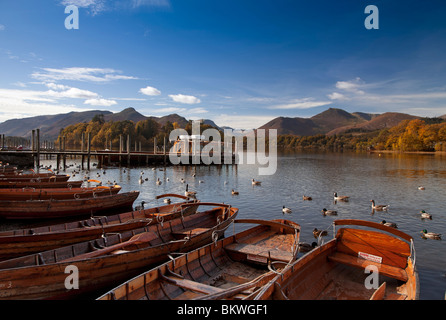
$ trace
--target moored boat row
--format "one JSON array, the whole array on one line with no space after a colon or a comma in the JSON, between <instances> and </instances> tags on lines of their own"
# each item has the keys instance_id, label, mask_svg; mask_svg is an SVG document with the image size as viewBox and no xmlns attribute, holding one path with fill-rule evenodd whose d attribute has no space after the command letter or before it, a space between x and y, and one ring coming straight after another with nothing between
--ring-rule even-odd
<instances>
[{"instance_id":1,"label":"moored boat row","mask_svg":"<svg viewBox=\"0 0 446 320\"><path fill-rule=\"evenodd\" d=\"M414 263L413 239L405 233L376 223L359 220L334 220L334 225L349 225L349 228L341 228L332 240L312 250L298 259L296 257L296 244L300 229L298 225L285 221L257 221L262 228L254 227L236 235L221 240L215 245L206 246L174 259L142 274L103 294L98 299L105 300L212 299L275 300L306 300L329 299L360 300L411 300L418 299L419 292L418 277ZM366 268L375 272L376 280L370 281L368 272L364 272ZM351 226L367 227L373 230L356 229ZM292 227L297 236L291 241Z\"/></svg>"},{"instance_id":2,"label":"moored boat row","mask_svg":"<svg viewBox=\"0 0 446 320\"><path fill-rule=\"evenodd\" d=\"M364 220L334 220L332 240L314 247L310 246L307 254L302 254L301 228L298 223L288 220L264 220L239 218L239 210L230 205L217 202L204 202L181 195L165 194L156 198L176 197L180 202L161 206L132 208L133 203L139 195L138 191L122 193L120 186L84 188L20 188L0 189L0 216L5 218L40 219L89 216L79 220L50 224L34 227L0 232L0 299L49 299L96 298L100 300L215 300L225 299L248 300L385 299L418 299L419 288L412 237L399 230ZM245 224L248 228L236 234L230 235L224 233L232 223ZM380 276L370 282L370 275L364 270L371 270ZM125 204L119 205L120 195L131 199ZM101 212L101 217L92 215Z\"/></svg>"}]
</instances>

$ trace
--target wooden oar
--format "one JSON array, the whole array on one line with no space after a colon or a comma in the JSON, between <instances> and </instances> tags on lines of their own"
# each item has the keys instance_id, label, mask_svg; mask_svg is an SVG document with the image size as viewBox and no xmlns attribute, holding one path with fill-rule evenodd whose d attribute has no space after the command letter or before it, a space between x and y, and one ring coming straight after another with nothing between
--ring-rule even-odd
<instances>
[{"instance_id":1,"label":"wooden oar","mask_svg":"<svg viewBox=\"0 0 446 320\"><path fill-rule=\"evenodd\" d=\"M206 295L199 297L193 300L216 300L228 298L233 296L244 291L252 288L258 286L262 286L269 282L272 279L278 275L271 271L270 271L248 282L235 286L224 291Z\"/></svg>"},{"instance_id":2,"label":"wooden oar","mask_svg":"<svg viewBox=\"0 0 446 320\"><path fill-rule=\"evenodd\" d=\"M110 246L103 249L99 249L99 250L78 255L77 256L60 261L61 262L68 262L92 258L103 255L133 244L138 244L147 243L157 238L157 235L153 232L143 232L132 237L127 241Z\"/></svg>"}]
</instances>

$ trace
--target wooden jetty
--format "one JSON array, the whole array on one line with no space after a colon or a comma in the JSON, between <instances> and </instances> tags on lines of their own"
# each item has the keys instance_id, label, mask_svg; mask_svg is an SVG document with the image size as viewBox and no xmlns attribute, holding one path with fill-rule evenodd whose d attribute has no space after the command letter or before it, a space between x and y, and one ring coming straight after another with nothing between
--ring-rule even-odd
<instances>
[{"instance_id":1,"label":"wooden jetty","mask_svg":"<svg viewBox=\"0 0 446 320\"><path fill-rule=\"evenodd\" d=\"M170 156L181 157L181 165L226 164L236 164L236 154L232 153L229 156L223 153L219 156L212 156L213 163L208 163L204 161L200 153L181 154L176 152L169 153L165 138L160 152L155 145L152 151L142 151L139 143L139 151L136 144L134 150L130 150L130 137L127 135L126 147L124 151L124 140L122 136L120 138L119 150L104 149L100 150L92 150L90 134L87 135L86 142L82 134L81 150L67 150L65 146L65 138L59 140L59 146L58 150L53 143L44 143L45 148L41 148L40 137L40 129L32 130L31 149L15 148L6 148L3 146L0 151L0 160L4 163L13 163L20 167L33 167L39 170L40 164L40 159L56 159L56 167L66 169L66 158L80 159L81 169L85 169L84 165L86 162L86 169L90 170L92 159L95 159L95 165L99 168L106 166L129 166L156 165L165 166L175 164L170 161ZM48 145L54 145L50 149Z\"/></svg>"}]
</instances>

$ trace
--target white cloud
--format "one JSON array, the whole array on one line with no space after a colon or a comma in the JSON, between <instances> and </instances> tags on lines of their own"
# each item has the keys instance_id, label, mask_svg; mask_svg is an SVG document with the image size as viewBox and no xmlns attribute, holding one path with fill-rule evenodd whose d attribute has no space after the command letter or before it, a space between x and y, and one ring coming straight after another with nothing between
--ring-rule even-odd
<instances>
[{"instance_id":1,"label":"white cloud","mask_svg":"<svg viewBox=\"0 0 446 320\"><path fill-rule=\"evenodd\" d=\"M77 89L79 88L69 88L68 90L62 91L55 91L51 90L47 91L48 96L52 96L58 98L67 98L86 99L90 99L94 98L98 96L98 94L87 90Z\"/></svg>"},{"instance_id":2,"label":"white cloud","mask_svg":"<svg viewBox=\"0 0 446 320\"><path fill-rule=\"evenodd\" d=\"M277 116L267 116L245 115L237 115L219 114L211 119L219 126L227 126L236 129L251 129L258 128L275 118Z\"/></svg>"},{"instance_id":3,"label":"white cloud","mask_svg":"<svg viewBox=\"0 0 446 320\"><path fill-rule=\"evenodd\" d=\"M348 100L351 99L342 94L337 92L333 92L333 93L326 95L332 100Z\"/></svg>"},{"instance_id":4,"label":"white cloud","mask_svg":"<svg viewBox=\"0 0 446 320\"><path fill-rule=\"evenodd\" d=\"M199 114L206 113L209 111L203 108L192 108L187 111L187 113L194 114Z\"/></svg>"},{"instance_id":5,"label":"white cloud","mask_svg":"<svg viewBox=\"0 0 446 320\"><path fill-rule=\"evenodd\" d=\"M180 94L176 94L178 95L169 95L169 96L173 101L185 104L197 104L201 102L201 100L193 96Z\"/></svg>"},{"instance_id":6,"label":"white cloud","mask_svg":"<svg viewBox=\"0 0 446 320\"><path fill-rule=\"evenodd\" d=\"M70 88L70 87L64 85L52 83L45 83L45 84L49 89L56 90L66 90Z\"/></svg>"},{"instance_id":7,"label":"white cloud","mask_svg":"<svg viewBox=\"0 0 446 320\"><path fill-rule=\"evenodd\" d=\"M49 82L53 82L63 80L79 81L102 82L107 82L115 80L123 80L138 79L131 76L120 75L118 71L110 68L97 68L75 67L65 68L60 69L52 68L43 68L41 72L35 72L31 74L31 77L38 80Z\"/></svg>"},{"instance_id":8,"label":"white cloud","mask_svg":"<svg viewBox=\"0 0 446 320\"><path fill-rule=\"evenodd\" d=\"M1 31L5 30L5 26L2 24L0 24L0 31Z\"/></svg>"},{"instance_id":9,"label":"white cloud","mask_svg":"<svg viewBox=\"0 0 446 320\"><path fill-rule=\"evenodd\" d=\"M285 104L277 105L268 108L271 109L306 109L327 105L332 104L332 101L316 101L315 102L313 98L306 98L302 99L297 99Z\"/></svg>"},{"instance_id":10,"label":"white cloud","mask_svg":"<svg viewBox=\"0 0 446 320\"><path fill-rule=\"evenodd\" d=\"M81 8L88 8L93 16L107 9L107 7L105 4L106 0L64 0L60 3L65 6L72 5L74 5Z\"/></svg>"},{"instance_id":11,"label":"white cloud","mask_svg":"<svg viewBox=\"0 0 446 320\"><path fill-rule=\"evenodd\" d=\"M87 104L95 106L109 106L116 105L117 103L117 102L113 100L109 100L100 98L101 99L89 99L84 102L84 104Z\"/></svg>"},{"instance_id":12,"label":"white cloud","mask_svg":"<svg viewBox=\"0 0 446 320\"><path fill-rule=\"evenodd\" d=\"M159 90L153 87L148 86L144 88L141 88L139 91L139 92L145 95L152 96L160 95L162 93Z\"/></svg>"},{"instance_id":13,"label":"white cloud","mask_svg":"<svg viewBox=\"0 0 446 320\"><path fill-rule=\"evenodd\" d=\"M352 92L358 94L364 94L364 92L363 91L359 89L361 85L361 80L359 77L355 79L348 81L338 81L336 84L336 88L349 92Z\"/></svg>"}]
</instances>

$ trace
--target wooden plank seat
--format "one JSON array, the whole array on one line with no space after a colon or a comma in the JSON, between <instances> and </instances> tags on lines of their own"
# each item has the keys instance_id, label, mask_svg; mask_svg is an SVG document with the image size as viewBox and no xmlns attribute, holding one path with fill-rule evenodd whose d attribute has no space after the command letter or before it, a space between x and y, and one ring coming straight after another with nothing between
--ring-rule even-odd
<instances>
[{"instance_id":1,"label":"wooden plank seat","mask_svg":"<svg viewBox=\"0 0 446 320\"><path fill-rule=\"evenodd\" d=\"M397 267L379 263L368 260L343 253L339 252L336 252L327 257L330 260L339 263L361 268L365 269L368 265L372 265L377 267L379 273L402 281L407 281L408 279L407 273L404 269Z\"/></svg>"},{"instance_id":2,"label":"wooden plank seat","mask_svg":"<svg viewBox=\"0 0 446 320\"><path fill-rule=\"evenodd\" d=\"M261 246L242 243L232 243L224 248L231 253L245 254L248 260L252 260L254 261L266 263L268 258L271 258L271 260L276 261L289 262L293 257L291 253L287 251L282 250L275 248L262 248Z\"/></svg>"},{"instance_id":3,"label":"wooden plank seat","mask_svg":"<svg viewBox=\"0 0 446 320\"><path fill-rule=\"evenodd\" d=\"M188 229L184 229L180 231L176 231L172 232L172 236L173 235L176 237L183 237L192 235L196 235L207 231L210 229L208 228L192 228Z\"/></svg>"},{"instance_id":4,"label":"wooden plank seat","mask_svg":"<svg viewBox=\"0 0 446 320\"><path fill-rule=\"evenodd\" d=\"M161 275L161 279L166 282L185 289L206 294L214 294L222 291L224 290L213 286L190 280L183 278L172 276Z\"/></svg>"}]
</instances>

